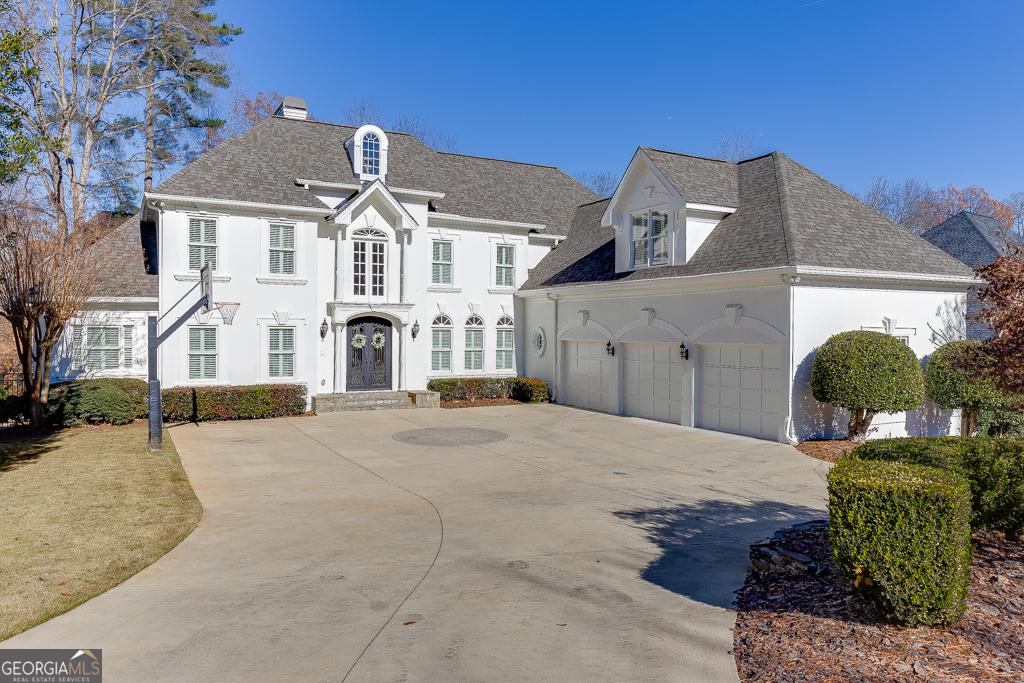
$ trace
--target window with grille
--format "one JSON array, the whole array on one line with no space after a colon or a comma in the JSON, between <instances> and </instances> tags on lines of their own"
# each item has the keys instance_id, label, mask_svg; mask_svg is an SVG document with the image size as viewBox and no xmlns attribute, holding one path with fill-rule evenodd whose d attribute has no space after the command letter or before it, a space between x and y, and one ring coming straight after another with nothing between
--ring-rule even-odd
<instances>
[{"instance_id":1,"label":"window with grille","mask_svg":"<svg viewBox=\"0 0 1024 683\"><path fill-rule=\"evenodd\" d=\"M635 269L649 266L664 265L669 263L668 222L668 215L666 211L648 210L632 214L631 239L632 265Z\"/></svg>"},{"instance_id":2,"label":"window with grille","mask_svg":"<svg viewBox=\"0 0 1024 683\"><path fill-rule=\"evenodd\" d=\"M121 351L120 338L120 328L116 326L89 326L86 331L86 366L89 371L97 371L115 369L120 366Z\"/></svg>"},{"instance_id":3,"label":"window with grille","mask_svg":"<svg viewBox=\"0 0 1024 683\"><path fill-rule=\"evenodd\" d=\"M453 254L452 241L434 240L432 244L432 262L431 283L435 285L453 285Z\"/></svg>"},{"instance_id":4,"label":"window with grille","mask_svg":"<svg viewBox=\"0 0 1024 683\"><path fill-rule=\"evenodd\" d=\"M380 138L374 133L371 132L364 135L362 141L362 173L376 176L380 174Z\"/></svg>"},{"instance_id":5,"label":"window with grille","mask_svg":"<svg viewBox=\"0 0 1024 683\"><path fill-rule=\"evenodd\" d=\"M359 229L353 235L354 239L353 246L353 294L357 296L366 296L368 286L372 297L383 297L385 293L385 279L386 275L385 262L386 234L378 230L368 229Z\"/></svg>"},{"instance_id":6,"label":"window with grille","mask_svg":"<svg viewBox=\"0 0 1024 683\"><path fill-rule=\"evenodd\" d=\"M436 317L433 321L431 359L431 371L436 372L451 372L451 364L452 320L447 316L442 315Z\"/></svg>"},{"instance_id":7,"label":"window with grille","mask_svg":"<svg viewBox=\"0 0 1024 683\"><path fill-rule=\"evenodd\" d=\"M217 378L218 349L217 328L213 327L189 327L188 332L188 372L190 380L213 380Z\"/></svg>"},{"instance_id":8,"label":"window with grille","mask_svg":"<svg viewBox=\"0 0 1024 683\"><path fill-rule=\"evenodd\" d=\"M296 271L295 250L295 226L291 224L270 223L269 228L269 273L280 275L294 275Z\"/></svg>"},{"instance_id":9,"label":"window with grille","mask_svg":"<svg viewBox=\"0 0 1024 683\"><path fill-rule=\"evenodd\" d=\"M484 332L483 328L484 322L479 316L474 315L466 320L464 357L465 365L466 371L483 370L484 346Z\"/></svg>"},{"instance_id":10,"label":"window with grille","mask_svg":"<svg viewBox=\"0 0 1024 683\"><path fill-rule=\"evenodd\" d=\"M217 270L217 219L211 218L189 217L188 257L190 270L200 270L207 262L213 270Z\"/></svg>"},{"instance_id":11,"label":"window with grille","mask_svg":"<svg viewBox=\"0 0 1024 683\"><path fill-rule=\"evenodd\" d=\"M514 370L514 324L513 319L509 316L504 316L499 319L496 334L496 370Z\"/></svg>"},{"instance_id":12,"label":"window with grille","mask_svg":"<svg viewBox=\"0 0 1024 683\"><path fill-rule=\"evenodd\" d=\"M268 344L269 360L269 368L268 375L272 378L290 378L295 376L294 328L269 328Z\"/></svg>"},{"instance_id":13,"label":"window with grille","mask_svg":"<svg viewBox=\"0 0 1024 683\"><path fill-rule=\"evenodd\" d=\"M515 249L513 245L498 245L496 255L496 269L495 284L499 287L513 287L515 283Z\"/></svg>"}]
</instances>

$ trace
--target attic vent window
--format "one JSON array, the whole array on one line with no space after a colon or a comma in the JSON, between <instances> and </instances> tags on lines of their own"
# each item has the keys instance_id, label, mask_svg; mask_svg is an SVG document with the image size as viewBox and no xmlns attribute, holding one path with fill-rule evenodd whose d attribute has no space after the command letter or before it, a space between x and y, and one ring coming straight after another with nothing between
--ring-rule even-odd
<instances>
[{"instance_id":1,"label":"attic vent window","mask_svg":"<svg viewBox=\"0 0 1024 683\"><path fill-rule=\"evenodd\" d=\"M380 176L380 140L375 133L370 132L364 135L362 141L362 161L363 163L362 172L367 175Z\"/></svg>"}]
</instances>

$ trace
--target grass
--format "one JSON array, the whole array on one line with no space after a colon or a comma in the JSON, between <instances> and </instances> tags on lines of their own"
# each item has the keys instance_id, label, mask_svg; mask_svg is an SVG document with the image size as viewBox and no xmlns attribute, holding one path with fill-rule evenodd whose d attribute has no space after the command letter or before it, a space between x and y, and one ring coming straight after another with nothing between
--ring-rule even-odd
<instances>
[{"instance_id":1,"label":"grass","mask_svg":"<svg viewBox=\"0 0 1024 683\"><path fill-rule=\"evenodd\" d=\"M74 429L43 436L0 436L0 606L0 641L65 612L124 581L168 552L194 529L203 511L191 487L172 443L165 438L163 453L155 454L147 451L145 423L119 427Z\"/></svg>"}]
</instances>

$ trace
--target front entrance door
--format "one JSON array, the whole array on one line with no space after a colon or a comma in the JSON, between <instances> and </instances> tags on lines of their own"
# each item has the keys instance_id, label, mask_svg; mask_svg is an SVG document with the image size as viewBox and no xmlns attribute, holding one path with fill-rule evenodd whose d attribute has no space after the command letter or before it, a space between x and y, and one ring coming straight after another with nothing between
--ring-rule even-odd
<instances>
[{"instance_id":1,"label":"front entrance door","mask_svg":"<svg viewBox=\"0 0 1024 683\"><path fill-rule=\"evenodd\" d=\"M359 317L348 322L347 329L347 387L348 391L386 390L391 388L391 352L392 324L386 320L372 317Z\"/></svg>"}]
</instances>

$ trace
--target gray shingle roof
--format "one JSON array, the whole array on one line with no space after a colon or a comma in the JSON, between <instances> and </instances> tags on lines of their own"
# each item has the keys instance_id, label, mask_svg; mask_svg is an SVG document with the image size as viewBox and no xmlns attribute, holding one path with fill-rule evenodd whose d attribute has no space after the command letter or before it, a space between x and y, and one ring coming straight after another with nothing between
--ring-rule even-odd
<instances>
[{"instance_id":1,"label":"gray shingle roof","mask_svg":"<svg viewBox=\"0 0 1024 683\"><path fill-rule=\"evenodd\" d=\"M229 139L170 178L155 189L158 193L320 208L324 205L305 189L294 184L296 178L342 183L359 183L344 143L357 128L320 122L269 117L237 138ZM593 199L595 195L555 167L437 152L410 134L388 131L389 143L387 185L394 187L444 192L446 196L434 203L436 211L483 218L544 224L555 234L567 230L576 206Z\"/></svg>"},{"instance_id":2,"label":"gray shingle roof","mask_svg":"<svg viewBox=\"0 0 1024 683\"><path fill-rule=\"evenodd\" d=\"M648 155L678 192L689 202L734 207L738 206L738 174L736 165L722 160L696 156L653 148L645 147L641 149Z\"/></svg>"},{"instance_id":3,"label":"gray shingle roof","mask_svg":"<svg viewBox=\"0 0 1024 683\"><path fill-rule=\"evenodd\" d=\"M96 285L92 296L105 297L158 297L158 275L147 273L146 258L155 257L156 251L155 239L156 235L155 229L144 229L140 224L139 216L137 215L123 222L120 226L100 239L91 247L110 266Z\"/></svg>"},{"instance_id":4,"label":"gray shingle roof","mask_svg":"<svg viewBox=\"0 0 1024 683\"><path fill-rule=\"evenodd\" d=\"M1021 239L1008 230L995 219L964 210L922 233L923 238L969 266L973 268L990 263L1006 252L1007 240L1017 244L1023 244Z\"/></svg>"},{"instance_id":5,"label":"gray shingle roof","mask_svg":"<svg viewBox=\"0 0 1024 683\"><path fill-rule=\"evenodd\" d=\"M781 153L776 152L735 164L716 162L736 170L736 212L723 219L686 264L643 269L616 275L612 229L599 227L602 209L580 207L571 234L532 270L524 289L609 280L639 280L789 266L807 266L960 276L973 274L965 266L903 227L882 216L852 196ZM715 203L705 199L692 199L681 191L688 201L728 204L723 194ZM715 177L717 182L728 175L716 165ZM659 168L665 157L650 155ZM699 187L691 177L685 187Z\"/></svg>"}]
</instances>

